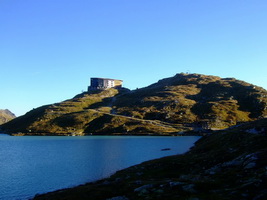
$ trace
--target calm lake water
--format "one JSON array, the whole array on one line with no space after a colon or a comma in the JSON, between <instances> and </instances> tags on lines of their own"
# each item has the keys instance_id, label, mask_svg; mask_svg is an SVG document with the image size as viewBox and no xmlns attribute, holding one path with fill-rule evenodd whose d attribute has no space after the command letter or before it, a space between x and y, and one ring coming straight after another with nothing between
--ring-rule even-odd
<instances>
[{"instance_id":1,"label":"calm lake water","mask_svg":"<svg viewBox=\"0 0 267 200\"><path fill-rule=\"evenodd\" d=\"M74 186L107 177L118 170L149 160L162 157L186 152L200 137L195 136L177 137L162 137L140 136L94 136L72 137L42 136L35 136L13 137L0 134L0 200L27 199L31 198L36 194ZM165 148L171 148L171 151L160 151Z\"/></svg>"}]
</instances>

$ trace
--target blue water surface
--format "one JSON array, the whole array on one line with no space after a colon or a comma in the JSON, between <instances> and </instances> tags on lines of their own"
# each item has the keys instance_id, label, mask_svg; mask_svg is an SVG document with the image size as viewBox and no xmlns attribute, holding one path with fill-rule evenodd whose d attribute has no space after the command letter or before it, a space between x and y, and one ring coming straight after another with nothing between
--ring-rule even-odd
<instances>
[{"instance_id":1,"label":"blue water surface","mask_svg":"<svg viewBox=\"0 0 267 200\"><path fill-rule=\"evenodd\" d=\"M124 168L149 160L162 157L186 152L200 137L196 136L176 137L136 136L87 136L77 137L43 136L29 136L17 137L0 134L0 200L13 200L28 199L34 197L34 195L77 185L107 177L117 171ZM160 151L169 147L172 150L166 151Z\"/></svg>"}]
</instances>

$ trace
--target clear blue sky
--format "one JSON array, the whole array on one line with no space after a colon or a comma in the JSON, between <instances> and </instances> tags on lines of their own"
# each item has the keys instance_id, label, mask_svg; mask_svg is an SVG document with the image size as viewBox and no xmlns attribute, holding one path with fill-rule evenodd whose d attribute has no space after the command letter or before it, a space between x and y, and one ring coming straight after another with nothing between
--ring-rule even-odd
<instances>
[{"instance_id":1,"label":"clear blue sky","mask_svg":"<svg viewBox=\"0 0 267 200\"><path fill-rule=\"evenodd\" d=\"M17 115L21 115L28 111L39 106L59 102L71 98L86 89L89 84L90 77L106 77L124 80L124 86L133 89L147 86L163 78L169 77L181 72L198 73L223 77L234 77L262 87L267 88L267 0L261 0L101 0L0 0L0 65L1 69L0 90L0 109L9 109Z\"/></svg>"}]
</instances>

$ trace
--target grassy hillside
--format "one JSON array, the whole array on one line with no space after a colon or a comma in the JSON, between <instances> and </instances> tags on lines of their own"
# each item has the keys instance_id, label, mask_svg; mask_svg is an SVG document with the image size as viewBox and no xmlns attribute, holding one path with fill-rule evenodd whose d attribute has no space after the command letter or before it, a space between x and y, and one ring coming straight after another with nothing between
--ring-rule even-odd
<instances>
[{"instance_id":1,"label":"grassy hillside","mask_svg":"<svg viewBox=\"0 0 267 200\"><path fill-rule=\"evenodd\" d=\"M0 125L5 123L15 118L16 117L13 113L6 109L4 110L0 109Z\"/></svg>"},{"instance_id":2,"label":"grassy hillside","mask_svg":"<svg viewBox=\"0 0 267 200\"><path fill-rule=\"evenodd\" d=\"M43 195L39 195L34 198L40 200L47 199L51 200L56 199L62 199L66 200L71 199L88 199L101 200L112 199L135 200L160 200L164 199L177 200L237 200L263 200L267 199L267 192L266 188L267 182L267 175L266 171L267 161L267 119L262 119L257 121L247 123L229 130L215 133L201 138L190 151L185 154L167 157L143 163L120 171L116 173L109 178L69 189L61 190Z\"/></svg>"},{"instance_id":3,"label":"grassy hillside","mask_svg":"<svg viewBox=\"0 0 267 200\"><path fill-rule=\"evenodd\" d=\"M197 132L209 129L223 129L237 124L262 118L267 116L267 91L262 88L253 85L233 78L229 78L223 79L219 77L196 74L178 74L173 77L161 80L156 83L144 88L131 91L123 89L122 90L112 89L81 94L69 100L59 103L45 106L32 110L25 115L1 126L1 129L6 132L25 134L63 135L74 134L78 135L91 134L155 134L174 135L187 133L189 131L197 133Z\"/></svg>"},{"instance_id":4,"label":"grassy hillside","mask_svg":"<svg viewBox=\"0 0 267 200\"><path fill-rule=\"evenodd\" d=\"M159 82L147 87L133 92L123 98L118 99L116 103L117 113L144 119L155 119L171 123L178 124L190 123L194 127L198 126L217 129L226 128L230 126L235 125L240 122L250 121L267 115L267 91L262 88L231 78L223 79L218 77L195 74L177 74L176 76L158 81Z\"/></svg>"}]
</instances>

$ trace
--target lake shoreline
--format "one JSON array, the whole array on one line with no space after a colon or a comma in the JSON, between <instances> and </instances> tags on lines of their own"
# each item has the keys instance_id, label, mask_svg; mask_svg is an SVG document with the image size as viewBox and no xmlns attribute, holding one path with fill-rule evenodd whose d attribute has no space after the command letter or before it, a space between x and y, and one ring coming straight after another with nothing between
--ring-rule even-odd
<instances>
[{"instance_id":1,"label":"lake shoreline","mask_svg":"<svg viewBox=\"0 0 267 200\"><path fill-rule=\"evenodd\" d=\"M168 199L173 200L196 199L200 200L207 199L214 199L218 200L229 199L229 200L240 199L246 200L251 199L263 200L267 199L267 189L266 191L267 180L266 171L267 161L266 157L267 153L267 135L266 118L234 129L203 137L197 141L193 147L185 153L178 155L169 156L144 162L118 171L108 178L74 187L64 189L35 196L33 200L69 200L74 199L81 200L85 199L104 200L111 200L115 199L126 200L155 200ZM260 130L257 134L249 132L252 128Z\"/></svg>"},{"instance_id":2,"label":"lake shoreline","mask_svg":"<svg viewBox=\"0 0 267 200\"><path fill-rule=\"evenodd\" d=\"M61 133L57 134L47 133L36 133L32 132L22 133L24 132L14 133L4 132L0 133L1 134L3 134L13 136L68 136L66 137L73 136L79 137L86 136L164 136L168 137L179 136L203 136L214 133L219 131L207 130L206 131L198 132L191 131L189 132L173 133L167 134L149 133L107 133L100 134L98 133L93 133L89 134L85 133L80 134L70 133Z\"/></svg>"},{"instance_id":3,"label":"lake shoreline","mask_svg":"<svg viewBox=\"0 0 267 200\"><path fill-rule=\"evenodd\" d=\"M188 151L182 154L173 155L149 160L147 161L142 162L142 163L131 166L117 171L108 177L104 178L94 181L89 182L75 186L67 188L63 188L58 190L52 191L45 193L41 194L37 194L31 199L29 200L38 200L39 198L43 199L44 196L46 200L47 199L50 199L49 195L58 196L55 198L59 198L60 200L60 196L62 192L67 192L70 190L82 188L89 186L95 186L93 185L101 186L110 187L108 186L114 187L114 183L116 186L117 184L119 185L123 184L123 181L119 179L121 178L116 178L117 174L124 173L124 171L131 170L132 168L139 169L137 173L143 174L142 173L142 167L139 167L143 165L143 164L156 162L161 160L166 159L169 157L186 154L192 148L196 145L194 144ZM161 149L161 151L165 151L165 149ZM198 141L197 139L196 143Z\"/></svg>"}]
</instances>

